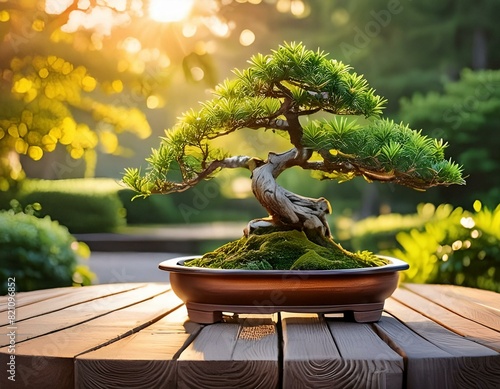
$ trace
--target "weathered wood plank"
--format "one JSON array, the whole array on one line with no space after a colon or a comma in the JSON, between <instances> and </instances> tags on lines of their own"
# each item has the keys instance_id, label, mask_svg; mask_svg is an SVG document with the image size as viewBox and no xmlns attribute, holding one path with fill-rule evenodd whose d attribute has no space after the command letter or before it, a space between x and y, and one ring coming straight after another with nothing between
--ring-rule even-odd
<instances>
[{"instance_id":1,"label":"weathered wood plank","mask_svg":"<svg viewBox=\"0 0 500 389\"><path fill-rule=\"evenodd\" d=\"M429 318L437 323L462 336L484 345L496 351L500 351L500 339L498 331L489 328L461 316L412 292L407 289L401 287L396 290L392 296L396 300Z\"/></svg>"},{"instance_id":2,"label":"weathered wood plank","mask_svg":"<svg viewBox=\"0 0 500 389\"><path fill-rule=\"evenodd\" d=\"M71 327L103 315L106 315L115 310L121 309L129 305L134 304L165 292L167 286L160 284L150 284L143 287L131 290L115 295L105 295L101 298L75 305L53 312L21 321L16 323L17 327L17 337L16 342L19 344L26 340ZM5 337L0 337L0 347L7 346ZM0 334L8 329L5 326L0 328ZM50 304L46 310L51 311Z\"/></svg>"},{"instance_id":3,"label":"weathered wood plank","mask_svg":"<svg viewBox=\"0 0 500 389\"><path fill-rule=\"evenodd\" d=\"M158 321L140 331L101 348L79 355L75 362L75 388L102 388L104 381L108 387L146 388L173 388L177 387L176 355L182 351L201 328L202 326L187 321L187 312L184 305Z\"/></svg>"},{"instance_id":4,"label":"weathered wood plank","mask_svg":"<svg viewBox=\"0 0 500 389\"><path fill-rule=\"evenodd\" d=\"M428 288L431 290L446 292L459 298L464 298L484 306L500 311L500 293L494 292L490 290L479 289L462 286L438 284L422 284L423 288ZM419 285L421 284L403 284L406 286Z\"/></svg>"},{"instance_id":5,"label":"weathered wood plank","mask_svg":"<svg viewBox=\"0 0 500 389\"><path fill-rule=\"evenodd\" d=\"M164 284L118 286L128 288L114 294L102 286L68 289L66 293L54 290L18 294L18 312L16 355L16 383L11 383L0 373L0 387L59 388L143 387L264 388L282 386L286 388L321 387L364 388L400 387L417 388L497 388L500 381L500 333L497 329L498 294L473 289L441 285L405 285L386 301L386 312L379 323L357 324L334 318L325 320L313 314L283 314L277 326L278 316L243 315L215 325L201 326L186 320L186 311L180 300ZM9 356L6 346L0 350L0 365L4 366ZM9 326L0 326L0 343L9 339L2 335ZM280 349L282 345L283 374L280 380Z\"/></svg>"},{"instance_id":6,"label":"weathered wood plank","mask_svg":"<svg viewBox=\"0 0 500 389\"><path fill-rule=\"evenodd\" d=\"M452 373L451 355L417 334L400 322L387 314L384 314L379 322L373 325L381 338L397 352L404 357L406 366L405 371L405 380L407 389L417 389L421 388L432 389L438 389L453 388Z\"/></svg>"},{"instance_id":7,"label":"weathered wood plank","mask_svg":"<svg viewBox=\"0 0 500 389\"><path fill-rule=\"evenodd\" d=\"M475 302L463 295L451 292L449 288L443 288L439 285L405 284L405 288L437 304L466 318L498 331L500 331L500 311ZM496 297L500 300L500 294Z\"/></svg>"},{"instance_id":8,"label":"weathered wood plank","mask_svg":"<svg viewBox=\"0 0 500 389\"><path fill-rule=\"evenodd\" d=\"M287 317L282 321L283 335L283 386L287 388L329 388L333 387L350 388L401 388L403 380L403 359L382 341L371 328L369 324L349 323L341 321L325 320L314 317Z\"/></svg>"},{"instance_id":9,"label":"weathered wood plank","mask_svg":"<svg viewBox=\"0 0 500 389\"><path fill-rule=\"evenodd\" d=\"M68 292L62 295L57 294L41 293L44 298L38 301L32 301L26 305L28 295L20 306L16 297L16 323L32 317L43 315L72 306L120 293L121 293L147 286L144 284L110 284L104 285L73 288L66 288ZM0 327L8 324L6 316L0 316Z\"/></svg>"},{"instance_id":10,"label":"weathered wood plank","mask_svg":"<svg viewBox=\"0 0 500 389\"><path fill-rule=\"evenodd\" d=\"M482 387L480 388L497 388L500 381L500 355L489 348L461 336L451 331L394 299L390 297L385 304L385 310L398 319L398 321L391 317L384 315L381 321L374 325L380 335L384 339L405 358L407 365L406 382L408 389L425 387L427 389Z\"/></svg>"},{"instance_id":11,"label":"weathered wood plank","mask_svg":"<svg viewBox=\"0 0 500 389\"><path fill-rule=\"evenodd\" d=\"M178 388L192 388L196 387L211 388L276 388L279 382L278 345L278 337L275 324L272 320L264 318L246 319L228 323L219 323L204 327L194 340L180 355L178 361Z\"/></svg>"},{"instance_id":12,"label":"weathered wood plank","mask_svg":"<svg viewBox=\"0 0 500 389\"><path fill-rule=\"evenodd\" d=\"M328 325L339 350L346 365L345 372L349 371L346 377L344 387L373 388L401 388L403 381L403 373L404 369L403 358L388 346L373 330L372 325L344 322L340 321L336 322L328 321ZM350 370L355 369L354 375Z\"/></svg>"},{"instance_id":13,"label":"weathered wood plank","mask_svg":"<svg viewBox=\"0 0 500 389\"><path fill-rule=\"evenodd\" d=\"M109 344L135 332L157 320L173 309L183 304L171 291L157 295L160 287L165 291L165 286L157 285L152 285L145 288L112 296L106 299L105 305L111 305L112 310L105 314L98 311L91 310L89 315L84 312L73 325L59 323L52 326L53 332L43 332L16 345L16 368L19 379L14 387L43 387L49 383L57 382L60 388L74 388L74 357L80 354ZM48 323L48 316L53 320L60 320L75 313L75 308L72 307L43 316ZM6 348L1 348L0 353L0 363L6 363L8 356ZM19 330L26 323L34 319L29 319L21 323ZM123 300L129 293L134 295L129 295L130 301ZM121 301L114 305L113 299ZM37 317L34 324L42 318ZM80 321L84 317L88 318L84 321ZM142 296L137 295L142 290Z\"/></svg>"},{"instance_id":14,"label":"weathered wood plank","mask_svg":"<svg viewBox=\"0 0 500 389\"><path fill-rule=\"evenodd\" d=\"M451 294L460 297L464 297L481 305L489 307L494 309L500 312L500 295L499 293L487 290L483 290L475 288L459 286L451 285L439 285L439 287ZM434 285L428 285L426 286L434 287Z\"/></svg>"},{"instance_id":15,"label":"weathered wood plank","mask_svg":"<svg viewBox=\"0 0 500 389\"><path fill-rule=\"evenodd\" d=\"M78 286L74 288L57 288L40 290L25 292L19 292L15 293L16 305L18 307L25 306L31 304L35 302L41 301L58 296L62 295L66 295L80 289ZM8 308L7 306L8 296L0 296L0 312L5 312Z\"/></svg>"},{"instance_id":16,"label":"weathered wood plank","mask_svg":"<svg viewBox=\"0 0 500 389\"><path fill-rule=\"evenodd\" d=\"M144 297L149 294L149 298L137 299L138 295L129 297L136 297L135 301L130 299L129 304L123 305L124 301L119 302L120 307L115 309L104 315L96 315L85 321L80 321L69 327L60 327L56 326L54 331L37 336L17 344L17 351L20 355L26 350L32 355L39 355L59 357L65 357L74 356L101 347L106 344L117 340L123 336L127 336L158 320L170 311L182 305L181 301L170 291L157 295L155 291L144 288ZM71 314L72 307L61 311L61 315L48 314L54 319L60 319L66 313ZM123 296L119 294L120 300ZM112 300L107 302L111 304Z\"/></svg>"}]
</instances>

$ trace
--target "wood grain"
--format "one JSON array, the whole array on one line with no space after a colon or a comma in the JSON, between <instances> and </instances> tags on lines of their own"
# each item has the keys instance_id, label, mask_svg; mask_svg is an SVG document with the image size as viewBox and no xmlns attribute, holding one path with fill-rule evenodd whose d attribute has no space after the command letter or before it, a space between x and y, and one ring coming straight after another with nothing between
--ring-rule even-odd
<instances>
[{"instance_id":1,"label":"wood grain","mask_svg":"<svg viewBox=\"0 0 500 389\"><path fill-rule=\"evenodd\" d=\"M47 384L57 382L59 388L74 387L74 359L77 355L106 346L151 324L172 310L183 304L171 291L167 293L165 285L151 284L145 287L100 299L99 305L91 308L87 302L39 317L32 318L19 323L18 328L21 340L16 344L16 364L19 374L29 385L23 386L21 381L16 381L21 387L42 387ZM7 348L2 348L0 352L0 363L5 363L8 356ZM44 324L39 328L38 323Z\"/></svg>"},{"instance_id":2,"label":"wood grain","mask_svg":"<svg viewBox=\"0 0 500 389\"><path fill-rule=\"evenodd\" d=\"M275 323L268 319L258 319L227 323L219 323L204 327L196 338L180 355L178 361L178 388L193 388L197 387L210 388L276 388L279 380L278 349L278 337Z\"/></svg>"},{"instance_id":3,"label":"wood grain","mask_svg":"<svg viewBox=\"0 0 500 389\"><path fill-rule=\"evenodd\" d=\"M374 326L386 341L405 358L407 364L406 371L406 382L408 388L467 388L497 388L500 381L500 355L489 348L468 339L442 326L429 318L391 298L386 301L386 310L398 320L385 315L381 321Z\"/></svg>"},{"instance_id":4,"label":"wood grain","mask_svg":"<svg viewBox=\"0 0 500 389\"><path fill-rule=\"evenodd\" d=\"M452 388L453 381L449 380L453 373L451 369L451 360L452 356L413 331L391 316L384 314L380 321L373 326L381 338L393 349L404 358L406 367L405 374L406 388L411 389L417 389L422 388L433 389Z\"/></svg>"},{"instance_id":5,"label":"wood grain","mask_svg":"<svg viewBox=\"0 0 500 389\"><path fill-rule=\"evenodd\" d=\"M367 324L351 323L308 317L302 317L296 318L290 317L284 319L282 323L283 333L283 387L288 388L329 388L333 387L350 388L401 388L403 380L403 359L382 341Z\"/></svg>"},{"instance_id":6,"label":"wood grain","mask_svg":"<svg viewBox=\"0 0 500 389\"><path fill-rule=\"evenodd\" d=\"M112 312L145 300L165 292L166 286L159 284L150 284L143 287L131 290L121 293L116 296L112 294L95 299L52 312L49 305L46 309L51 312L43 315L37 316L17 322L18 331L16 340L18 345L24 341L48 334L83 323L103 315L107 315ZM7 345L6 337L0 337L0 347ZM6 331L6 327L2 327L0 330Z\"/></svg>"},{"instance_id":7,"label":"wood grain","mask_svg":"<svg viewBox=\"0 0 500 389\"><path fill-rule=\"evenodd\" d=\"M66 293L61 294L59 290L54 290L54 293L47 293L52 290L42 291L40 294L44 297L40 300L29 299L30 294L19 300L16 296L16 322L20 322L29 318L53 312L72 306L106 297L147 286L144 284L110 284L97 287L90 286L83 288L66 288ZM7 325L7 317L2 315L0 319L0 326ZM40 295L37 292L35 296Z\"/></svg>"},{"instance_id":8,"label":"wood grain","mask_svg":"<svg viewBox=\"0 0 500 389\"><path fill-rule=\"evenodd\" d=\"M184 305L155 323L129 336L112 343L107 346L80 355L76 358L75 369L75 388L104 388L104 383L107 387L124 388L173 388L177 386L176 356L182 351L202 327L193 323L186 324L187 312Z\"/></svg>"},{"instance_id":9,"label":"wood grain","mask_svg":"<svg viewBox=\"0 0 500 389\"><path fill-rule=\"evenodd\" d=\"M73 288L56 288L40 290L28 292L18 292L15 294L16 302L16 306L19 307L31 304L31 303L45 300L54 297L62 295L66 295L70 293L78 291L78 287ZM7 306L8 296L0 296L0 312L5 312L8 308Z\"/></svg>"},{"instance_id":10,"label":"wood grain","mask_svg":"<svg viewBox=\"0 0 500 389\"><path fill-rule=\"evenodd\" d=\"M484 326L476 322L463 317L444 307L418 295L403 287L399 287L394 293L392 297L406 306L411 306L414 311L416 311L455 333L491 348L496 351L500 351L500 339L498 331L492 329Z\"/></svg>"},{"instance_id":11,"label":"wood grain","mask_svg":"<svg viewBox=\"0 0 500 389\"><path fill-rule=\"evenodd\" d=\"M16 382L7 381L5 374L0 374L0 388L252 388L408 388L413 389L498 388L500 381L500 332L498 328L499 302L496 293L474 289L444 285L423 285L403 284L385 304L385 312L380 321L373 324L351 323L337 315L320 316L313 314L284 313L271 315L242 315L224 318L222 323L205 326L187 320L186 307L165 284L118 284L79 288L64 288L19 294L16 353ZM0 349L0 365L5 366L9 356L7 346ZM0 342L4 344L9 340L6 334L9 326L3 325L0 329ZM5 311L0 319L5 321Z\"/></svg>"},{"instance_id":12,"label":"wood grain","mask_svg":"<svg viewBox=\"0 0 500 389\"><path fill-rule=\"evenodd\" d=\"M489 307L494 309L500 312L500 294L496 292L468 287L457 286L453 285L428 285L432 288L438 288L460 298L466 298L471 301L473 301L480 305Z\"/></svg>"},{"instance_id":13,"label":"wood grain","mask_svg":"<svg viewBox=\"0 0 500 389\"><path fill-rule=\"evenodd\" d=\"M483 304L479 304L475 301L463 295L458 295L448 288L443 288L439 285L406 284L405 288L459 315L500 332L500 310L489 307ZM500 295L497 295L498 300L500 300Z\"/></svg>"},{"instance_id":14,"label":"wood grain","mask_svg":"<svg viewBox=\"0 0 500 389\"><path fill-rule=\"evenodd\" d=\"M354 369L355 373L349 372L349 381L343 384L344 387L363 388L400 388L402 384L404 367L402 357L389 347L373 330L372 325L329 321L328 324L336 344L342 356L343 361L350 370Z\"/></svg>"}]
</instances>

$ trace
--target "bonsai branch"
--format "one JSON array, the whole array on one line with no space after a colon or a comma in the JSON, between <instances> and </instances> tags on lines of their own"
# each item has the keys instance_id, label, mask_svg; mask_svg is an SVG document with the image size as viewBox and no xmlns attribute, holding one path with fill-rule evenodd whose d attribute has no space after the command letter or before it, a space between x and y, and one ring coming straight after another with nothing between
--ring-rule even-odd
<instances>
[{"instance_id":1,"label":"bonsai branch","mask_svg":"<svg viewBox=\"0 0 500 389\"><path fill-rule=\"evenodd\" d=\"M302 164L301 167L306 170L310 170L319 171L327 173L332 173L353 174L353 176L361 176L369 181L390 182L409 187L416 190L425 190L437 185L447 185L447 184L433 180L429 181L419 180L413 177L406 172L399 172L394 170L388 171L372 169L357 164L353 161L332 162L326 161L314 161ZM325 179L329 179L330 177L325 176Z\"/></svg>"},{"instance_id":2,"label":"bonsai branch","mask_svg":"<svg viewBox=\"0 0 500 389\"><path fill-rule=\"evenodd\" d=\"M160 185L158 189L152 191L151 193L158 193L167 194L177 192L182 192L196 185L203 180L210 178L210 175L220 169L229 168L245 168L249 170L254 170L256 167L261 165L263 161L259 159L246 156L235 156L233 157L229 157L222 160L216 160L212 162L203 170L197 174L194 178L177 183L173 183L169 181L164 181L162 185Z\"/></svg>"}]
</instances>

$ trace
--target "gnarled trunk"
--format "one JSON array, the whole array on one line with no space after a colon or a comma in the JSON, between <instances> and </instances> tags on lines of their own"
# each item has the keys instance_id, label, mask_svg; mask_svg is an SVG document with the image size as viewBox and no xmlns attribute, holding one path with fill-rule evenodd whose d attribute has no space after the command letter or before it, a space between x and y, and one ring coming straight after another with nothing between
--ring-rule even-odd
<instances>
[{"instance_id":1,"label":"gnarled trunk","mask_svg":"<svg viewBox=\"0 0 500 389\"><path fill-rule=\"evenodd\" d=\"M269 218L251 220L247 228L246 234L250 233L260 227L278 226L306 231L308 235L318 235L329 238L330 232L326 217L331 211L329 202L324 198L314 199L298 195L287 190L277 184L276 179L280 173L292 166L299 165L306 160L295 148L282 154L269 153L267 162L253 170L252 177L252 189L255 196L269 214Z\"/></svg>"}]
</instances>

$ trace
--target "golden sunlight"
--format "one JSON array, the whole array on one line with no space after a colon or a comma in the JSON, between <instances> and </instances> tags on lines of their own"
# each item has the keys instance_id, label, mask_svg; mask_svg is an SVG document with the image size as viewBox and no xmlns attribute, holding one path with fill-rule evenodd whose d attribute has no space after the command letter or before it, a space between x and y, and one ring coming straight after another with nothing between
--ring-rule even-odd
<instances>
[{"instance_id":1,"label":"golden sunlight","mask_svg":"<svg viewBox=\"0 0 500 389\"><path fill-rule=\"evenodd\" d=\"M192 9L194 4L194 0L150 0L149 9L148 9L150 18L159 22L175 22L180 21L184 19L188 16Z\"/></svg>"}]
</instances>

